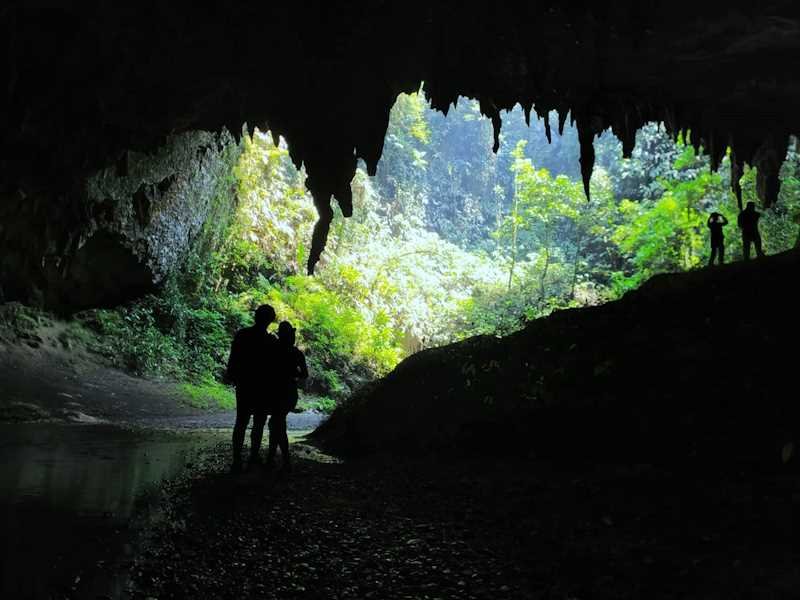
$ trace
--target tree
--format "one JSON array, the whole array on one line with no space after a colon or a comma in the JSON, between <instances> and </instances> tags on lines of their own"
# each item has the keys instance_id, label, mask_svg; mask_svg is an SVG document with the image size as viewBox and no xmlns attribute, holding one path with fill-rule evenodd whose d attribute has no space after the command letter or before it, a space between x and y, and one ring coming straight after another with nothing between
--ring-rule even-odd
<instances>
[{"instance_id":1,"label":"tree","mask_svg":"<svg viewBox=\"0 0 800 600\"><path fill-rule=\"evenodd\" d=\"M525 158L526 140L519 140L513 154L515 160L511 167L514 175L514 190L511 213L503 219L496 232L496 239L503 246L509 273L507 290L511 291L514 281L514 274L521 254L527 257L538 281L538 302L543 304L548 294L548 276L551 266L561 252L566 231L579 216L578 202L586 202L581 185L562 175L553 178L547 169L536 169L529 158Z\"/></svg>"},{"instance_id":2,"label":"tree","mask_svg":"<svg viewBox=\"0 0 800 600\"><path fill-rule=\"evenodd\" d=\"M629 276L619 276L617 282L622 290L637 286L655 273L689 270L705 263L707 256L707 237L705 220L712 207L726 206L730 201L730 194L719 173L712 173L706 169L687 180L681 173L688 169L695 169L698 158L691 146L685 146L673 165L675 175L658 180L662 190L661 198L639 202L624 200L619 205L624 221L612 237L623 252L629 254L634 270Z\"/></svg>"}]
</instances>

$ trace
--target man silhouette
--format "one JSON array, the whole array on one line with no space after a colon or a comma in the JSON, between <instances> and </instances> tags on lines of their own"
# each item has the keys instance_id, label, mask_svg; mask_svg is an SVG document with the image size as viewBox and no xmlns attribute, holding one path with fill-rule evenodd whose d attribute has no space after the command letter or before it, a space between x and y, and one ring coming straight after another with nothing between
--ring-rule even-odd
<instances>
[{"instance_id":1,"label":"man silhouette","mask_svg":"<svg viewBox=\"0 0 800 600\"><path fill-rule=\"evenodd\" d=\"M255 312L255 325L239 330L233 338L226 374L226 379L236 386L236 418L233 434L233 462L232 469L235 473L241 470L242 462L241 456L246 429L252 415L251 442L249 464L259 463L259 452L268 411L268 385L271 381L277 357L277 339L266 330L275 319L275 311L270 305L261 305Z\"/></svg>"},{"instance_id":2,"label":"man silhouette","mask_svg":"<svg viewBox=\"0 0 800 600\"><path fill-rule=\"evenodd\" d=\"M744 260L749 260L750 256L750 248L751 244L755 246L756 253L758 257L763 257L762 244L761 237L758 228L758 224L761 214L755 210L755 202L748 202L744 210L740 212L737 221L738 225L742 232Z\"/></svg>"},{"instance_id":3,"label":"man silhouette","mask_svg":"<svg viewBox=\"0 0 800 600\"><path fill-rule=\"evenodd\" d=\"M725 252L723 227L728 224L728 220L721 214L717 212L712 212L707 221L707 226L710 230L711 254L709 265L713 265L718 255L718 264L721 265L724 263L724 254Z\"/></svg>"}]
</instances>

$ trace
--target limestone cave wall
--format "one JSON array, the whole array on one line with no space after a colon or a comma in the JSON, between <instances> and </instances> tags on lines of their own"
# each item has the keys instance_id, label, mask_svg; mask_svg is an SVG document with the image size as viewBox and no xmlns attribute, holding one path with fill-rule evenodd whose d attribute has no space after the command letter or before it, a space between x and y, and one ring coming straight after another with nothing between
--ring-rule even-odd
<instances>
[{"instance_id":1,"label":"limestone cave wall","mask_svg":"<svg viewBox=\"0 0 800 600\"><path fill-rule=\"evenodd\" d=\"M226 221L235 206L236 196L231 171L241 147L226 130L219 134L197 131L171 136L163 147L149 153L127 152L114 164L90 176L83 187L59 202L40 196L28 197L21 191L4 199L0 207L0 244L5 250L0 258L1 293L4 300L20 299L57 309L66 310L113 304L152 290L179 268L195 244L199 243L208 220Z\"/></svg>"}]
</instances>

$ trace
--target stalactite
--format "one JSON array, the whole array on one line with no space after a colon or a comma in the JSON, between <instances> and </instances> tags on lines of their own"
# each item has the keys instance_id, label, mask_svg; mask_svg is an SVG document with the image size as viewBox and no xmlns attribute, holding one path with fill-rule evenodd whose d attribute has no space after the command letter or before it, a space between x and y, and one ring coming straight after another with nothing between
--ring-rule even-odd
<instances>
[{"instance_id":1,"label":"stalactite","mask_svg":"<svg viewBox=\"0 0 800 600\"><path fill-rule=\"evenodd\" d=\"M735 151L732 151L730 158L730 170L731 168L730 177L732 190L737 200L739 211L743 211L742 191L741 182L740 180L743 174L743 165Z\"/></svg>"},{"instance_id":2,"label":"stalactite","mask_svg":"<svg viewBox=\"0 0 800 600\"><path fill-rule=\"evenodd\" d=\"M334 212L330 205L330 196L328 195L312 192L315 207L319 216L313 230L311 245L307 265L307 271L309 275L313 275L318 262L326 245L331 223L333 219Z\"/></svg>"},{"instance_id":3,"label":"stalactite","mask_svg":"<svg viewBox=\"0 0 800 600\"><path fill-rule=\"evenodd\" d=\"M546 138L549 144L552 143L552 134L550 122L550 110L545 108L541 109L537 108L536 111L538 116L543 120Z\"/></svg>"},{"instance_id":4,"label":"stalactite","mask_svg":"<svg viewBox=\"0 0 800 600\"><path fill-rule=\"evenodd\" d=\"M691 141L691 144L696 155L700 155L702 146L701 131L698 125L697 126L689 131L689 137Z\"/></svg>"},{"instance_id":5,"label":"stalactite","mask_svg":"<svg viewBox=\"0 0 800 600\"><path fill-rule=\"evenodd\" d=\"M718 170L727 150L727 143L721 140L721 136L717 133L712 132L710 135L709 146L710 168L712 172L719 171Z\"/></svg>"},{"instance_id":6,"label":"stalactite","mask_svg":"<svg viewBox=\"0 0 800 600\"><path fill-rule=\"evenodd\" d=\"M569 111L563 108L558 108L558 130L559 136L563 136L564 127L566 123L567 116Z\"/></svg>"},{"instance_id":7,"label":"stalactite","mask_svg":"<svg viewBox=\"0 0 800 600\"><path fill-rule=\"evenodd\" d=\"M296 169L301 170L303 163L303 154L300 149L298 143L289 143L288 148L289 157ZM275 139L275 135L273 132L273 140ZM310 187L309 190L313 192Z\"/></svg>"},{"instance_id":8,"label":"stalactite","mask_svg":"<svg viewBox=\"0 0 800 600\"><path fill-rule=\"evenodd\" d=\"M545 133L548 143L552 143L552 135L549 117L549 111L544 116Z\"/></svg>"},{"instance_id":9,"label":"stalactite","mask_svg":"<svg viewBox=\"0 0 800 600\"><path fill-rule=\"evenodd\" d=\"M334 195L341 210L344 217L348 218L352 216L353 212L352 193L352 189L349 182L345 185L343 185L338 188Z\"/></svg>"},{"instance_id":10,"label":"stalactite","mask_svg":"<svg viewBox=\"0 0 800 600\"><path fill-rule=\"evenodd\" d=\"M497 153L499 149L499 139L502 123L499 110L493 100L479 99L479 106L481 114L482 114L490 119L493 127L493 152Z\"/></svg>"},{"instance_id":11,"label":"stalactite","mask_svg":"<svg viewBox=\"0 0 800 600\"><path fill-rule=\"evenodd\" d=\"M666 130L674 142L676 142L678 138L680 128L677 121L674 107L666 106L663 111L663 119Z\"/></svg>"},{"instance_id":12,"label":"stalactite","mask_svg":"<svg viewBox=\"0 0 800 600\"><path fill-rule=\"evenodd\" d=\"M637 129L635 125L632 125L628 110L623 110L612 124L611 128L614 135L622 142L623 158L630 158L634 149Z\"/></svg>"},{"instance_id":13,"label":"stalactite","mask_svg":"<svg viewBox=\"0 0 800 600\"><path fill-rule=\"evenodd\" d=\"M493 147L492 149L495 154L499 151L499 139L502 125L502 121L499 112L496 112L491 118L493 129Z\"/></svg>"},{"instance_id":14,"label":"stalactite","mask_svg":"<svg viewBox=\"0 0 800 600\"><path fill-rule=\"evenodd\" d=\"M585 194L588 202L591 198L590 191L590 182L595 160L595 153L593 145L594 133L590 123L586 118L581 118L577 120L578 137L580 146L580 158L581 172Z\"/></svg>"},{"instance_id":15,"label":"stalactite","mask_svg":"<svg viewBox=\"0 0 800 600\"><path fill-rule=\"evenodd\" d=\"M327 152L321 152L307 165L309 174L306 180L306 187L310 190L318 216L313 232L307 267L308 274L313 274L316 266L325 248L330 227L334 214L331 204L331 197L335 198L344 217L350 217L353 213L352 191L350 183L355 175L357 160L351 148L348 158L339 161L329 169L325 170ZM336 156L342 156L341 146L333 150ZM342 172L347 172L348 176L344 179L336 176Z\"/></svg>"},{"instance_id":16,"label":"stalactite","mask_svg":"<svg viewBox=\"0 0 800 600\"><path fill-rule=\"evenodd\" d=\"M377 171L377 166L380 160L382 153L389 122L389 115L388 110L379 123L376 123L364 136L365 139L357 146L360 151L356 153L363 158L366 164L368 175L375 176Z\"/></svg>"},{"instance_id":17,"label":"stalactite","mask_svg":"<svg viewBox=\"0 0 800 600\"><path fill-rule=\"evenodd\" d=\"M756 185L756 191L759 198L766 207L772 206L777 200L780 189L779 171L788 150L789 138L788 134L779 137L771 136L760 145L753 158L753 166L757 168Z\"/></svg>"}]
</instances>

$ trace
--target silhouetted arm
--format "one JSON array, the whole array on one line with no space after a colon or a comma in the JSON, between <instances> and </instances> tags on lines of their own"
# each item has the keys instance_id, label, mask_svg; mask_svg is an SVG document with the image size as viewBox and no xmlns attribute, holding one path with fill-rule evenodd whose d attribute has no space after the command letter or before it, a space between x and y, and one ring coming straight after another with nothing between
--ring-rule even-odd
<instances>
[{"instance_id":1,"label":"silhouetted arm","mask_svg":"<svg viewBox=\"0 0 800 600\"><path fill-rule=\"evenodd\" d=\"M297 354L298 380L303 381L308 378L309 374L308 372L306 360L303 352L298 349Z\"/></svg>"},{"instance_id":2,"label":"silhouetted arm","mask_svg":"<svg viewBox=\"0 0 800 600\"><path fill-rule=\"evenodd\" d=\"M236 335L232 342L226 369L223 378L226 383L236 384L237 375L236 373L239 356L239 348L238 335Z\"/></svg>"},{"instance_id":3,"label":"silhouetted arm","mask_svg":"<svg viewBox=\"0 0 800 600\"><path fill-rule=\"evenodd\" d=\"M722 219L722 221L721 225L726 226L729 222L724 215L720 215Z\"/></svg>"}]
</instances>

